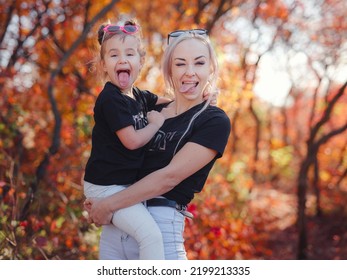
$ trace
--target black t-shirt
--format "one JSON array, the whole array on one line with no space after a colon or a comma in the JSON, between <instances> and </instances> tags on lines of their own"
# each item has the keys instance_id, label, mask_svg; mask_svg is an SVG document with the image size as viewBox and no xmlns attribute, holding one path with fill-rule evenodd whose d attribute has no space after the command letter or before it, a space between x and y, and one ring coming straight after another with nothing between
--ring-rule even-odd
<instances>
[{"instance_id":1,"label":"black t-shirt","mask_svg":"<svg viewBox=\"0 0 347 280\"><path fill-rule=\"evenodd\" d=\"M135 100L126 95L122 94L118 87L108 81L97 98L94 109L94 119L95 123L92 133L92 145L91 154L86 166L84 179L89 182L97 185L130 184L136 181L139 170L143 164L144 148L140 148L135 150L129 150L125 148L117 136L116 131L131 125L136 129L141 129L147 125L146 113L154 108L157 101L157 96L147 91L141 91L135 87L133 92Z\"/></svg>"},{"instance_id":2,"label":"black t-shirt","mask_svg":"<svg viewBox=\"0 0 347 280\"><path fill-rule=\"evenodd\" d=\"M222 156L229 137L231 127L229 118L224 111L217 107L213 106L208 106L193 122L190 128L179 145L177 151L181 148L188 142L193 142L203 146L217 151L216 157L207 165L188 178L183 181L173 189L162 196L174 200L180 204L187 204L193 199L194 194L201 191L206 181L208 175L216 159ZM204 104L199 104L179 116L172 118L166 120L158 132L147 146L144 163L140 173L140 178L144 177L152 172L162 168L169 164L173 157L177 145L181 137L186 130L193 116L202 108Z\"/></svg>"}]
</instances>

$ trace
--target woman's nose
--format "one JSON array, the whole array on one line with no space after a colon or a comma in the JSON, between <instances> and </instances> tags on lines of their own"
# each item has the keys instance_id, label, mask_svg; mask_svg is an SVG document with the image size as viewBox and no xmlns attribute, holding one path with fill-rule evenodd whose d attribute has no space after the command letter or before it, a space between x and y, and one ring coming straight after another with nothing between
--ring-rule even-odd
<instances>
[{"instance_id":1,"label":"woman's nose","mask_svg":"<svg viewBox=\"0 0 347 280\"><path fill-rule=\"evenodd\" d=\"M189 76L194 76L195 74L195 70L193 66L192 65L188 65L186 71L186 75Z\"/></svg>"}]
</instances>

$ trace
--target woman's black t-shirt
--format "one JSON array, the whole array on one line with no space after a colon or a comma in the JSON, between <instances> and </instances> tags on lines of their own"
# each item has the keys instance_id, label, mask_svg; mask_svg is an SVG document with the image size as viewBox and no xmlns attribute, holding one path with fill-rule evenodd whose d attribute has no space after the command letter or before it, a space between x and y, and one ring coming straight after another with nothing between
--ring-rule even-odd
<instances>
[{"instance_id":1,"label":"woman's black t-shirt","mask_svg":"<svg viewBox=\"0 0 347 280\"><path fill-rule=\"evenodd\" d=\"M222 156L229 137L231 127L229 118L224 111L217 107L213 106L208 106L193 122L188 132L178 146L177 151L188 142L193 142L213 150L217 151L216 157L207 165L188 178L183 181L173 189L162 196L184 205L189 203L193 199L194 194L201 191L206 181L208 175L216 159ZM202 103L181 114L176 117L167 119L158 132L147 146L145 157L142 168L140 171L140 178L144 177L152 172L162 168L169 164L173 157L177 145L188 126L193 116L203 107L204 103Z\"/></svg>"},{"instance_id":2,"label":"woman's black t-shirt","mask_svg":"<svg viewBox=\"0 0 347 280\"><path fill-rule=\"evenodd\" d=\"M139 170L143 164L144 148L140 148L135 150L129 150L125 148L117 136L116 131L131 125L136 129L141 129L147 125L146 113L154 108L157 101L157 96L147 91L141 91L135 87L133 92L135 100L126 95L122 94L118 87L108 81L97 98L94 109L94 119L95 123L92 133L92 147L90 157L86 166L84 180L91 183L99 185L110 185L117 184L119 185L130 184L136 181Z\"/></svg>"}]
</instances>

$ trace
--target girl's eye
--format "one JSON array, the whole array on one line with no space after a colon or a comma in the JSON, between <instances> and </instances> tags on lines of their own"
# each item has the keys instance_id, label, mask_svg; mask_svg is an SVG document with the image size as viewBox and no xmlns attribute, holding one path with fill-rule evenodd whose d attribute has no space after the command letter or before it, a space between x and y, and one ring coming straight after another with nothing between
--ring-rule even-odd
<instances>
[{"instance_id":1,"label":"girl's eye","mask_svg":"<svg viewBox=\"0 0 347 280\"><path fill-rule=\"evenodd\" d=\"M178 63L174 65L178 66L177 67L186 65L183 63Z\"/></svg>"},{"instance_id":2,"label":"girl's eye","mask_svg":"<svg viewBox=\"0 0 347 280\"><path fill-rule=\"evenodd\" d=\"M198 65L205 65L205 62L203 61L199 61L195 63Z\"/></svg>"}]
</instances>

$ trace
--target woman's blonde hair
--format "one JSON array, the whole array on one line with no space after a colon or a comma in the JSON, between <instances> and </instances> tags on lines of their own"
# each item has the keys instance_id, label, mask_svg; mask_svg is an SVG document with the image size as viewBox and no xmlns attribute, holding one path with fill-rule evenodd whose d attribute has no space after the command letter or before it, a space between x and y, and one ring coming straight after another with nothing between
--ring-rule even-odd
<instances>
[{"instance_id":1,"label":"woman's blonde hair","mask_svg":"<svg viewBox=\"0 0 347 280\"><path fill-rule=\"evenodd\" d=\"M193 32L188 31L177 38L173 38L165 50L162 61L162 69L164 80L168 94L172 96L174 93L174 84L172 78L172 74L171 70L172 64L172 59L173 53L177 46L177 45L186 40L193 39L197 40L204 44L208 49L209 54L210 58L210 77L208 81L207 90L211 92L216 91L216 85L218 77L218 70L219 70L217 57L213 47L207 35L200 35ZM193 51L192 49L188 51Z\"/></svg>"}]
</instances>

